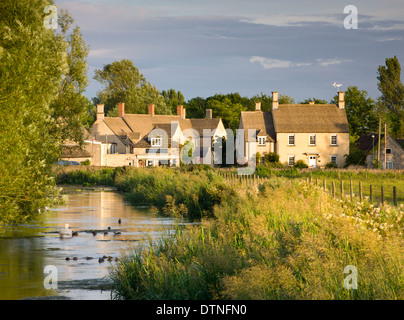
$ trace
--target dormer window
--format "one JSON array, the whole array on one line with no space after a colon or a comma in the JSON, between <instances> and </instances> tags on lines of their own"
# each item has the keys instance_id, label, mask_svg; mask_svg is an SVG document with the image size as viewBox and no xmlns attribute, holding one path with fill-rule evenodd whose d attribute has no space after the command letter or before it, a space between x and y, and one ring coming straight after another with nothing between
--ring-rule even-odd
<instances>
[{"instance_id":1,"label":"dormer window","mask_svg":"<svg viewBox=\"0 0 404 320\"><path fill-rule=\"evenodd\" d=\"M162 138L151 138L151 146L154 147L161 147L162 145Z\"/></svg>"},{"instance_id":2,"label":"dormer window","mask_svg":"<svg viewBox=\"0 0 404 320\"><path fill-rule=\"evenodd\" d=\"M261 146L265 146L266 144L266 138L265 136L262 136L258 137L258 145Z\"/></svg>"}]
</instances>

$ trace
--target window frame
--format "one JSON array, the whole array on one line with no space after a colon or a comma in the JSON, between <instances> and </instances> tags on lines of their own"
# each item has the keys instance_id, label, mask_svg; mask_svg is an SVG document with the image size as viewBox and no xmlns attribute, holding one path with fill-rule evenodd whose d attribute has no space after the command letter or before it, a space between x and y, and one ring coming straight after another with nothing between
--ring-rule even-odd
<instances>
[{"instance_id":1,"label":"window frame","mask_svg":"<svg viewBox=\"0 0 404 320\"><path fill-rule=\"evenodd\" d=\"M295 134L289 134L288 137L288 146L295 146L296 144L295 138ZM293 137L293 144L290 143L290 138Z\"/></svg>"},{"instance_id":2,"label":"window frame","mask_svg":"<svg viewBox=\"0 0 404 320\"><path fill-rule=\"evenodd\" d=\"M288 166L294 166L295 166L296 160L294 155L290 156L288 156ZM291 165L290 163L290 159L293 158L293 164Z\"/></svg>"},{"instance_id":3,"label":"window frame","mask_svg":"<svg viewBox=\"0 0 404 320\"><path fill-rule=\"evenodd\" d=\"M154 147L161 147L162 145L162 138L160 137L155 137L151 138L151 146ZM159 143L156 142L160 141L159 142Z\"/></svg>"},{"instance_id":4,"label":"window frame","mask_svg":"<svg viewBox=\"0 0 404 320\"><path fill-rule=\"evenodd\" d=\"M317 141L316 140L316 134L310 134L309 137L309 145L311 146L315 146ZM314 143L311 143L311 138L314 137Z\"/></svg>"},{"instance_id":5,"label":"window frame","mask_svg":"<svg viewBox=\"0 0 404 320\"><path fill-rule=\"evenodd\" d=\"M267 140L265 136L259 136L258 139L258 146L266 146L266 142ZM262 142L263 140L263 144Z\"/></svg>"},{"instance_id":6,"label":"window frame","mask_svg":"<svg viewBox=\"0 0 404 320\"><path fill-rule=\"evenodd\" d=\"M335 163L333 164L338 165L338 156L336 155L331 155L330 158L330 163ZM335 162L333 162L333 160L331 159L335 158Z\"/></svg>"},{"instance_id":7,"label":"window frame","mask_svg":"<svg viewBox=\"0 0 404 320\"><path fill-rule=\"evenodd\" d=\"M385 164L386 168L384 169L393 169L394 168L393 161L386 161L386 166Z\"/></svg>"},{"instance_id":8,"label":"window frame","mask_svg":"<svg viewBox=\"0 0 404 320\"><path fill-rule=\"evenodd\" d=\"M330 145L333 146L337 146L338 144L338 136L337 134L334 134L330 135ZM333 143L333 137L335 137L335 143Z\"/></svg>"},{"instance_id":9,"label":"window frame","mask_svg":"<svg viewBox=\"0 0 404 320\"><path fill-rule=\"evenodd\" d=\"M386 154L392 154L392 148L386 148L385 151ZM390 150L388 153L387 150Z\"/></svg>"}]
</instances>

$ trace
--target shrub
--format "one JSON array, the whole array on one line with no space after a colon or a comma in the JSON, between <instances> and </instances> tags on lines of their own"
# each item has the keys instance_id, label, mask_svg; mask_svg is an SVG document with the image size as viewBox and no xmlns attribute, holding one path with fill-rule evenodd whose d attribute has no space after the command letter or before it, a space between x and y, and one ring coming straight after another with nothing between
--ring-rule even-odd
<instances>
[{"instance_id":1,"label":"shrub","mask_svg":"<svg viewBox=\"0 0 404 320\"><path fill-rule=\"evenodd\" d=\"M86 160L81 162L80 163L80 164L86 166L90 166L91 163L89 159Z\"/></svg>"},{"instance_id":2,"label":"shrub","mask_svg":"<svg viewBox=\"0 0 404 320\"><path fill-rule=\"evenodd\" d=\"M279 159L280 159L279 155L273 152L269 153L265 155L265 159L266 163L279 163Z\"/></svg>"},{"instance_id":3,"label":"shrub","mask_svg":"<svg viewBox=\"0 0 404 320\"><path fill-rule=\"evenodd\" d=\"M324 166L328 169L337 168L337 165L336 164L332 162L329 162Z\"/></svg>"},{"instance_id":4,"label":"shrub","mask_svg":"<svg viewBox=\"0 0 404 320\"><path fill-rule=\"evenodd\" d=\"M303 160L300 160L296 161L296 162L294 166L296 168L308 168L308 166Z\"/></svg>"}]
</instances>

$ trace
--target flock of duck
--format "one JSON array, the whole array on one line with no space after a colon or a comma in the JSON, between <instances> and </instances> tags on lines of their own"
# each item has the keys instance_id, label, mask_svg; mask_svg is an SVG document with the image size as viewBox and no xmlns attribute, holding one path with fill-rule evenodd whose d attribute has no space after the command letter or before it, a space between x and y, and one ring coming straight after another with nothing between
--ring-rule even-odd
<instances>
[{"instance_id":1,"label":"flock of duck","mask_svg":"<svg viewBox=\"0 0 404 320\"><path fill-rule=\"evenodd\" d=\"M78 232L71 229L70 230L69 224L65 224L65 227L59 232L60 238L70 238L76 236L78 236ZM106 260L109 261L119 261L118 257L117 256L114 260L112 256L105 256L105 255L97 260L100 264ZM122 232L116 231L115 230L114 235L120 235L121 233ZM93 257L86 257L86 261L87 260L95 259ZM78 260L78 258L73 256L72 260L76 261ZM92 233L94 237L95 236L97 235L97 232L93 231ZM110 232L104 230L103 234L106 235ZM68 257L66 257L65 261L70 261L71 259ZM119 217L118 223L119 225L121 224L121 220ZM110 226L106 229L111 230Z\"/></svg>"}]
</instances>

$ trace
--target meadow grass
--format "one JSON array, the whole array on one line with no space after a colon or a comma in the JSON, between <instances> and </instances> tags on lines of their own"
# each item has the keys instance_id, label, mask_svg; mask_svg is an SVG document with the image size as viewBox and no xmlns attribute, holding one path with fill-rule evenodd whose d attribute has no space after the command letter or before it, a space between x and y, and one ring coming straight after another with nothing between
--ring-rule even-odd
<instances>
[{"instance_id":1,"label":"meadow grass","mask_svg":"<svg viewBox=\"0 0 404 320\"><path fill-rule=\"evenodd\" d=\"M221 201L214 205L212 218L203 218L199 226L177 227L176 233L168 233L157 242L137 247L133 253L124 258L111 275L114 284L113 297L117 299L404 299L404 245L403 241L404 209L387 206L377 207L367 202L357 203L334 199L319 187L299 181L282 177L274 177L260 186L258 191L252 188L239 190L237 185L225 185L230 191L221 193ZM344 267L354 265L358 271L358 290L347 290L344 286ZM179 171L181 184L196 183L189 176ZM196 179L215 179L205 175L199 175Z\"/></svg>"}]
</instances>

